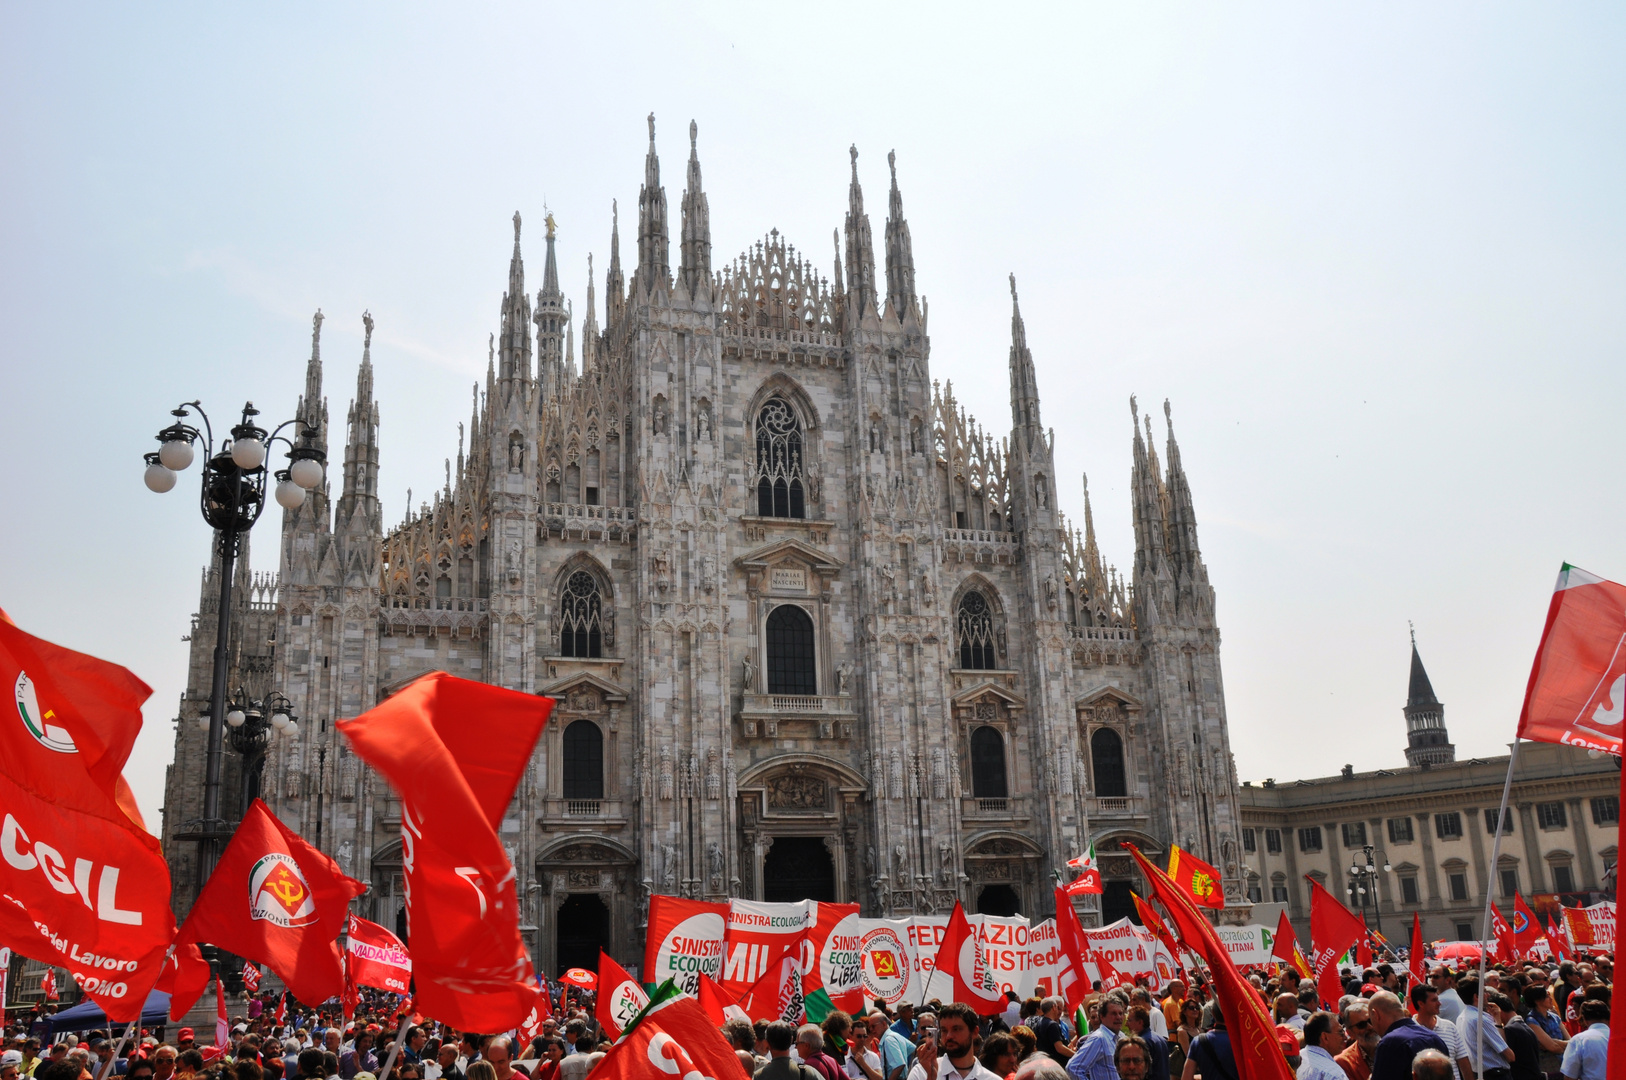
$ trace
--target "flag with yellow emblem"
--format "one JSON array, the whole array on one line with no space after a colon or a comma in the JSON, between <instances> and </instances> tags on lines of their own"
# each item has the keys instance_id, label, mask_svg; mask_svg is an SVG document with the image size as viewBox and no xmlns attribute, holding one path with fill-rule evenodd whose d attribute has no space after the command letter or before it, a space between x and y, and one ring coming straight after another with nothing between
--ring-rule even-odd
<instances>
[{"instance_id":1,"label":"flag with yellow emblem","mask_svg":"<svg viewBox=\"0 0 1626 1080\"><path fill-rule=\"evenodd\" d=\"M1225 905L1220 873L1218 869L1184 851L1177 845L1170 845L1168 876L1198 906L1214 909L1223 909Z\"/></svg>"}]
</instances>

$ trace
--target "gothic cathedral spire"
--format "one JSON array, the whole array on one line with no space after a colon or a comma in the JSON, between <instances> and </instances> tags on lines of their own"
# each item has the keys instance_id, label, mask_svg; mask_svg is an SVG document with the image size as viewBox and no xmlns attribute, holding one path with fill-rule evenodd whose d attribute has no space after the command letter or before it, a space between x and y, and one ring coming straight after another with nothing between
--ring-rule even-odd
<instances>
[{"instance_id":1,"label":"gothic cathedral spire","mask_svg":"<svg viewBox=\"0 0 1626 1080\"><path fill-rule=\"evenodd\" d=\"M691 151L688 165L687 184L682 203L681 280L691 300L696 300L704 292L709 293L711 282L711 245L708 202L702 186L701 171L697 153L697 124L691 119L690 131Z\"/></svg>"},{"instance_id":2,"label":"gothic cathedral spire","mask_svg":"<svg viewBox=\"0 0 1626 1080\"><path fill-rule=\"evenodd\" d=\"M849 209L845 223L847 284L850 291L847 304L848 324L852 327L858 326L864 319L878 315L872 238L869 220L864 210L863 195L856 168L858 153L855 145L850 148L852 171L849 193Z\"/></svg>"},{"instance_id":3,"label":"gothic cathedral spire","mask_svg":"<svg viewBox=\"0 0 1626 1080\"><path fill-rule=\"evenodd\" d=\"M551 212L546 214L546 252L543 284L537 295L534 318L537 328L537 378L540 388L538 404L560 392L565 370L563 347L565 320L564 298L559 286L555 249L556 224Z\"/></svg>"},{"instance_id":4,"label":"gothic cathedral spire","mask_svg":"<svg viewBox=\"0 0 1626 1080\"><path fill-rule=\"evenodd\" d=\"M1044 440L1035 370L1031 354L1025 340L1025 325L1021 315L1014 273L1009 278L1013 307L1009 367L1013 432L1030 452Z\"/></svg>"},{"instance_id":5,"label":"gothic cathedral spire","mask_svg":"<svg viewBox=\"0 0 1626 1080\"><path fill-rule=\"evenodd\" d=\"M510 392L514 383L526 384L531 378L530 360L531 354L529 326L530 320L530 304L525 292L524 271L520 245L521 216L517 210L513 216L514 232L514 248L511 258L508 289L504 296L501 307L501 331L499 345L498 381L505 393Z\"/></svg>"},{"instance_id":6,"label":"gothic cathedral spire","mask_svg":"<svg viewBox=\"0 0 1626 1080\"><path fill-rule=\"evenodd\" d=\"M378 407L374 399L374 377L370 354L370 344L375 322L368 311L363 317L365 335L363 356L358 370L356 394L349 411L343 475L343 496L340 507L340 522L348 520L359 500L371 500L376 502L379 460L377 434L379 419Z\"/></svg>"},{"instance_id":7,"label":"gothic cathedral spire","mask_svg":"<svg viewBox=\"0 0 1626 1080\"><path fill-rule=\"evenodd\" d=\"M918 330L919 312L915 289L915 272L909 226L904 218L900 191L898 187L894 151L889 151L888 160L891 177L888 217L885 232L888 299L888 314L906 327L913 321Z\"/></svg>"},{"instance_id":8,"label":"gothic cathedral spire","mask_svg":"<svg viewBox=\"0 0 1626 1080\"><path fill-rule=\"evenodd\" d=\"M653 112L648 116L649 146L646 157L646 175L639 196L639 260L636 280L645 295L652 295L659 289L670 289L669 240L666 197L660 182L659 163L655 143L655 118Z\"/></svg>"},{"instance_id":9,"label":"gothic cathedral spire","mask_svg":"<svg viewBox=\"0 0 1626 1080\"><path fill-rule=\"evenodd\" d=\"M618 205L612 198L612 234L610 242L610 260L606 275L606 330L612 330L619 325L625 309L627 293L621 262L619 244Z\"/></svg>"}]
</instances>

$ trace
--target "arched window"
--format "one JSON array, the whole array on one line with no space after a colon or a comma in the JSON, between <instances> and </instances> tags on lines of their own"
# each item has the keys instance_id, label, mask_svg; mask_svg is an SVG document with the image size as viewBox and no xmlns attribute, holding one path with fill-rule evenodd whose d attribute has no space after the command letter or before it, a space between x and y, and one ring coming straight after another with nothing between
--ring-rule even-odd
<instances>
[{"instance_id":1,"label":"arched window","mask_svg":"<svg viewBox=\"0 0 1626 1080\"><path fill-rule=\"evenodd\" d=\"M598 584L594 576L583 569L570 574L561 596L560 609L560 655L566 657L596 658L602 656L602 619L601 600Z\"/></svg>"},{"instance_id":2,"label":"arched window","mask_svg":"<svg viewBox=\"0 0 1626 1080\"><path fill-rule=\"evenodd\" d=\"M985 597L977 590L967 592L960 600L957 614L956 631L959 641L960 669L991 670L998 667L995 650L992 610Z\"/></svg>"},{"instance_id":3,"label":"arched window","mask_svg":"<svg viewBox=\"0 0 1626 1080\"><path fill-rule=\"evenodd\" d=\"M806 611L794 605L780 605L770 613L766 624L767 668L767 686L769 694L817 695L816 660L813 623Z\"/></svg>"},{"instance_id":4,"label":"arched window","mask_svg":"<svg viewBox=\"0 0 1626 1080\"><path fill-rule=\"evenodd\" d=\"M563 768L563 797L567 800L598 800L603 798L603 744L602 733L596 724L587 720L577 720L566 727L563 734L562 758Z\"/></svg>"},{"instance_id":5,"label":"arched window","mask_svg":"<svg viewBox=\"0 0 1626 1080\"><path fill-rule=\"evenodd\" d=\"M1095 796L1105 798L1121 798L1128 796L1122 740L1117 732L1109 728L1100 728L1092 735L1091 743Z\"/></svg>"},{"instance_id":6,"label":"arched window","mask_svg":"<svg viewBox=\"0 0 1626 1080\"><path fill-rule=\"evenodd\" d=\"M796 414L783 398L773 396L764 404L757 418L756 441L757 502L759 516L802 519L805 515L803 437Z\"/></svg>"},{"instance_id":7,"label":"arched window","mask_svg":"<svg viewBox=\"0 0 1626 1080\"><path fill-rule=\"evenodd\" d=\"M996 728L984 725L977 728L972 732L970 746L973 796L977 798L1008 798L1008 793L1003 736Z\"/></svg>"}]
</instances>

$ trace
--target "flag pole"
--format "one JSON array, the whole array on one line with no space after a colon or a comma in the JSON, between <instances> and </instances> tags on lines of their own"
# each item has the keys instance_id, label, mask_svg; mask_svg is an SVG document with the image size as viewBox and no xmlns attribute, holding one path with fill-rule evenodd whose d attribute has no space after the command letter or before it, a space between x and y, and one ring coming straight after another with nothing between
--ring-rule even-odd
<instances>
[{"instance_id":1,"label":"flag pole","mask_svg":"<svg viewBox=\"0 0 1626 1080\"><path fill-rule=\"evenodd\" d=\"M1497 876L1500 841L1503 833L1520 740L1517 734L1510 748L1509 763L1492 838L1485 893L1485 906L1482 918L1478 975L1478 993L1482 1002L1487 962L1486 942L1491 932L1491 915L1494 904L1494 885ZM1485 1043L1485 1034L1483 1030L1483 1013L1481 1009L1481 1023L1475 1028L1478 1035L1473 1057L1475 1073L1484 1076L1483 1066Z\"/></svg>"},{"instance_id":2,"label":"flag pole","mask_svg":"<svg viewBox=\"0 0 1626 1080\"><path fill-rule=\"evenodd\" d=\"M116 1064L118 1058L129 1041L131 1033L140 1021L134 1021L127 1024L124 1032L116 1046L113 1055L103 1066L97 1080L107 1080Z\"/></svg>"},{"instance_id":3,"label":"flag pole","mask_svg":"<svg viewBox=\"0 0 1626 1080\"><path fill-rule=\"evenodd\" d=\"M389 1054L384 1064L380 1069L378 1074L379 1080L388 1080L392 1067L399 1055L405 1033L411 1021L411 1011L403 1011L396 1035Z\"/></svg>"}]
</instances>

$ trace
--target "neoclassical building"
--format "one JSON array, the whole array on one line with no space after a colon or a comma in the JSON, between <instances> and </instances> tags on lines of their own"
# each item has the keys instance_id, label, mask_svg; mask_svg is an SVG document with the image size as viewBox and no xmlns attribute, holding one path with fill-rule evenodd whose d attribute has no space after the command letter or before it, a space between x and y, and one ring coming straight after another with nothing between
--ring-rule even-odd
<instances>
[{"instance_id":1,"label":"neoclassical building","mask_svg":"<svg viewBox=\"0 0 1626 1080\"><path fill-rule=\"evenodd\" d=\"M1244 902L1238 792L1228 740L1213 593L1199 549L1192 498L1171 427L1161 457L1132 402L1134 565L1127 581L1101 558L1086 496L1082 531L1060 513L1053 447L1012 279L1009 429L991 435L931 376L929 329L894 167L878 266L854 149L848 210L828 277L776 230L716 267L693 124L680 213L670 222L651 123L633 266L624 271L614 216L600 310L590 267L584 316L574 320L560 286L549 215L540 289L527 291L519 219L487 369L441 486L393 525L382 520L371 323L344 429L329 428L318 315L298 414L320 424L331 483L282 520L277 578L243 583L234 680L288 695L304 721L297 739L276 742L261 772L228 761L228 790L258 790L285 820L372 886L362 905L388 923L402 906L398 802L334 734L333 720L362 712L422 673L439 669L559 700L501 833L516 867L538 964L547 969L594 960L599 944L636 963L649 895L857 901L871 914L943 913L959 898L972 910L1042 916L1052 907L1052 871L1093 842L1103 856L1109 892L1085 917L1112 919L1129 909L1127 839L1159 853L1173 840L1224 868L1229 897ZM179 840L199 811L204 736L192 720L207 707L213 579L206 574L164 823L180 909L196 894L196 851Z\"/></svg>"}]
</instances>

